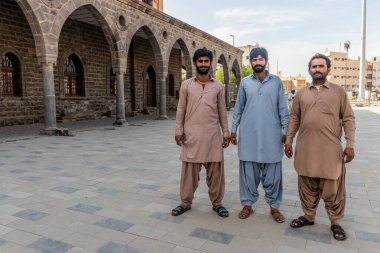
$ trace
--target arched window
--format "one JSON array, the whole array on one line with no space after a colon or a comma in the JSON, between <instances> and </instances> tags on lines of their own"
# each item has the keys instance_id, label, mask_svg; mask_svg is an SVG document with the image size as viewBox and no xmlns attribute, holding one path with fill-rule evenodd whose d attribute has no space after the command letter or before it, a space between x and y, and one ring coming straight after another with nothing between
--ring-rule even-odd
<instances>
[{"instance_id":1,"label":"arched window","mask_svg":"<svg viewBox=\"0 0 380 253\"><path fill-rule=\"evenodd\" d=\"M64 65L64 92L65 96L85 96L84 81L84 73L82 63L78 56L74 54L72 54L65 60Z\"/></svg>"},{"instance_id":2,"label":"arched window","mask_svg":"<svg viewBox=\"0 0 380 253\"><path fill-rule=\"evenodd\" d=\"M109 82L110 88L109 87L110 92L110 95L116 95L117 90L117 86L116 75L114 72L112 67L111 66L109 76L110 84Z\"/></svg>"},{"instance_id":3,"label":"arched window","mask_svg":"<svg viewBox=\"0 0 380 253\"><path fill-rule=\"evenodd\" d=\"M21 76L20 63L18 59L15 55L11 53L7 53L1 57L0 64L1 69L0 90L0 95L4 97L22 97L22 85Z\"/></svg>"},{"instance_id":4,"label":"arched window","mask_svg":"<svg viewBox=\"0 0 380 253\"><path fill-rule=\"evenodd\" d=\"M170 73L169 80L169 89L168 87L169 96L174 96L175 94L175 83L174 76L171 74Z\"/></svg>"}]
</instances>

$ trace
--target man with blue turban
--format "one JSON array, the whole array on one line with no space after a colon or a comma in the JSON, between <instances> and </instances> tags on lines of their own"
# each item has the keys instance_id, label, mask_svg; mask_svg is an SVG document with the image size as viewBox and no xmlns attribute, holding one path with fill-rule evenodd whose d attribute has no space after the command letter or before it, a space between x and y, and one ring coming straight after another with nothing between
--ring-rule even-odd
<instances>
[{"instance_id":1,"label":"man with blue turban","mask_svg":"<svg viewBox=\"0 0 380 253\"><path fill-rule=\"evenodd\" d=\"M283 186L282 181L282 169L283 145L288 128L289 113L284 89L280 78L270 73L265 69L268 63L268 53L265 48L259 47L253 49L250 53L250 62L253 69L253 74L242 79L239 88L233 116L233 120L231 130L231 143L235 145L238 144L239 166L239 178L240 198L243 208L239 214L239 218L243 219L248 218L253 211L252 205L258 201L259 197L259 193L257 189L261 180L265 193L265 199L270 207L270 213L276 222L280 223L284 222L284 217L279 210L282 199ZM237 136L237 131L239 127L239 136Z\"/></svg>"}]
</instances>

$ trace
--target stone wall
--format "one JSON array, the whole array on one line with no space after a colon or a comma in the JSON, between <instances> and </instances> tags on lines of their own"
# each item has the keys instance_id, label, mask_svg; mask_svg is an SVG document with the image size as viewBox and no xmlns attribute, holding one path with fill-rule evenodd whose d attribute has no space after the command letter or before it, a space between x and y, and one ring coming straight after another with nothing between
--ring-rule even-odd
<instances>
[{"instance_id":1,"label":"stone wall","mask_svg":"<svg viewBox=\"0 0 380 253\"><path fill-rule=\"evenodd\" d=\"M35 44L31 29L23 13L15 2L4 0L0 2L0 57L9 52L17 56L20 62L22 71L22 88L23 97L2 97L0 94L0 126L37 123L43 121L43 97L42 74L42 70L38 64L36 54Z\"/></svg>"}]
</instances>

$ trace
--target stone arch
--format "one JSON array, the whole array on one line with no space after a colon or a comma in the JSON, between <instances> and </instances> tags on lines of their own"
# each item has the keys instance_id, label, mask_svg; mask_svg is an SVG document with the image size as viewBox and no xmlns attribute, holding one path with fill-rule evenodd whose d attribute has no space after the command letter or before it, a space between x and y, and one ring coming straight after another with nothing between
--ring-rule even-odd
<instances>
[{"instance_id":1,"label":"stone arch","mask_svg":"<svg viewBox=\"0 0 380 253\"><path fill-rule=\"evenodd\" d=\"M228 64L226 58L222 52L218 57L215 57L215 62L214 60L215 67L218 63L221 64L223 67L224 79L225 97L226 105L229 110L230 102L230 87L229 89L230 76Z\"/></svg>"},{"instance_id":2,"label":"stone arch","mask_svg":"<svg viewBox=\"0 0 380 253\"><path fill-rule=\"evenodd\" d=\"M144 24L140 26L135 26L133 29L129 30L129 37L128 35L129 40L126 43L126 45L131 45L134 35L140 30L142 30L148 38L149 41L153 51L157 69L155 69L156 73L166 73L167 71L167 62L165 62L162 56L162 54L163 50L161 48L156 35L153 31L154 31L153 26L152 28L150 24Z\"/></svg>"},{"instance_id":3,"label":"stone arch","mask_svg":"<svg viewBox=\"0 0 380 253\"><path fill-rule=\"evenodd\" d=\"M74 4L69 4L69 2L57 13L55 22L52 24L51 32L55 39L56 45L55 52L58 56L58 43L61 31L68 18L77 10L82 7L86 8L93 16L99 24L104 34L111 52L112 61L115 62L115 58L119 57L119 54L114 52L119 52L125 49L122 43L120 43L121 40L119 34L112 32L116 30L116 26L114 20L108 17L108 13L106 12L106 8L103 8L102 6L104 2L97 0L84 0L82 1L78 1Z\"/></svg>"},{"instance_id":4,"label":"stone arch","mask_svg":"<svg viewBox=\"0 0 380 253\"><path fill-rule=\"evenodd\" d=\"M46 47L45 43L46 39L43 35L43 33L40 22L46 19L43 10L41 10L41 8L36 9L31 6L28 0L16 0L16 2L22 11L28 22L32 32L32 34L34 38L36 50L36 55L39 60L41 57L46 55Z\"/></svg>"},{"instance_id":5,"label":"stone arch","mask_svg":"<svg viewBox=\"0 0 380 253\"><path fill-rule=\"evenodd\" d=\"M193 66L192 61L192 57L190 54L189 48L188 47L186 43L181 37L177 37L177 38L172 40L169 45L166 54L166 62L170 62L169 61L170 54L176 42L177 43L178 43L184 56L186 71L186 78L188 78L192 77L193 73L192 66Z\"/></svg>"}]
</instances>

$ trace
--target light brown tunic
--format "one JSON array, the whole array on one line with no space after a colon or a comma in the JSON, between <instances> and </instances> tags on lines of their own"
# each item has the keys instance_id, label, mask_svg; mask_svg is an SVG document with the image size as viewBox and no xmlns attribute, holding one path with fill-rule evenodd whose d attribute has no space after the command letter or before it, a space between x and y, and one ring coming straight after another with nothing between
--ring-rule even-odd
<instances>
[{"instance_id":1,"label":"light brown tunic","mask_svg":"<svg viewBox=\"0 0 380 253\"><path fill-rule=\"evenodd\" d=\"M229 137L227 114L224 95L224 86L219 82L212 78L206 84L204 89L195 77L184 81L181 86L176 118L176 128L175 135L186 134L186 140L182 146L180 158L183 161L195 163L218 162L223 160L222 135L221 128L223 132L223 137Z\"/></svg>"},{"instance_id":2,"label":"light brown tunic","mask_svg":"<svg viewBox=\"0 0 380 253\"><path fill-rule=\"evenodd\" d=\"M354 144L355 124L355 117L347 96L343 88L332 83L326 82L320 88L319 93L315 86L311 85L302 89L297 93L293 102L288 131L286 140L286 144L292 144L294 137L299 129L295 151L295 168L299 176L303 176L330 179L338 179L342 172L342 147L341 143L342 129L342 125L344 129L347 148L353 148Z\"/></svg>"}]
</instances>

